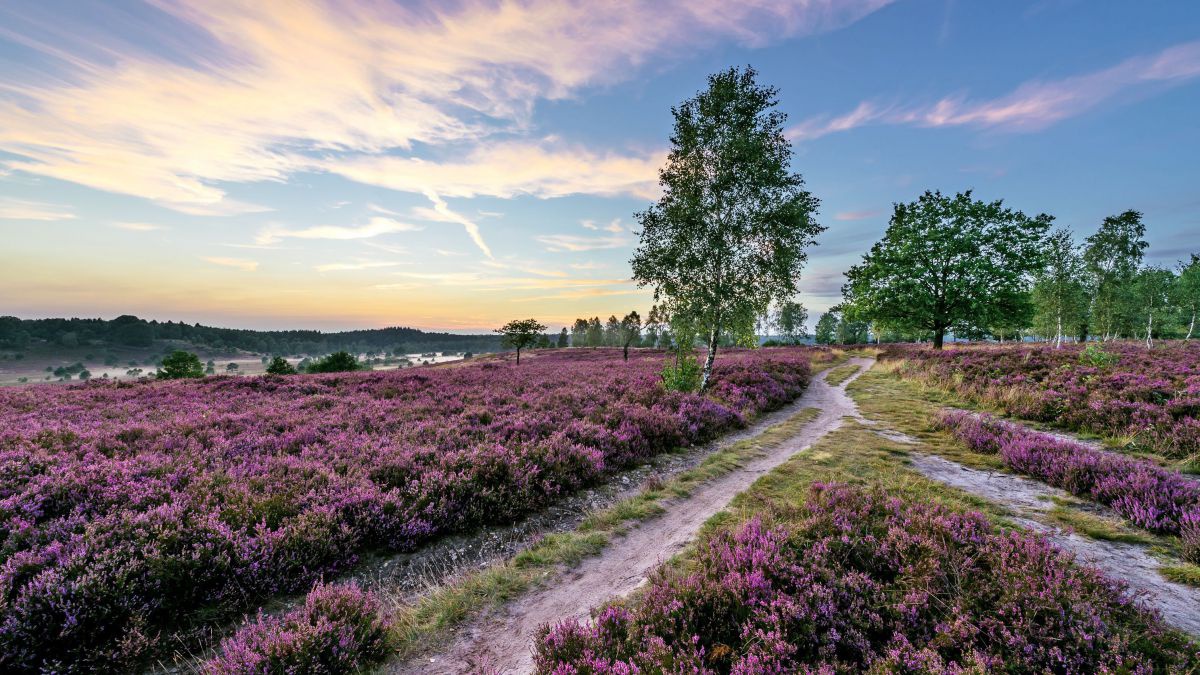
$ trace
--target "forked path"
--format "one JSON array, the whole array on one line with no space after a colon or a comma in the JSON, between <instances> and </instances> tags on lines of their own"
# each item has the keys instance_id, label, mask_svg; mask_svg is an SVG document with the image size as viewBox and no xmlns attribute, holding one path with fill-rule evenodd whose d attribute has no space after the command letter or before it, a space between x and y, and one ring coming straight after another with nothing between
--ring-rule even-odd
<instances>
[{"instance_id":1,"label":"forked path","mask_svg":"<svg viewBox=\"0 0 1200 675\"><path fill-rule=\"evenodd\" d=\"M569 618L586 618L592 609L613 598L624 596L640 586L659 564L682 550L695 536L704 522L727 506L731 499L765 474L840 426L844 417L859 417L856 406L844 389L874 362L869 358L853 358L848 362L860 367L854 375L835 386L825 382L829 369L815 377L797 404L797 408L815 407L820 413L792 437L731 472L700 485L689 496L662 503L666 511L613 540L601 553L588 559L544 588L537 589L508 604L504 609L469 624L442 654L391 666L387 671L398 673L464 673L484 671L508 673L527 673L533 666L532 637L541 625Z\"/></svg>"}]
</instances>

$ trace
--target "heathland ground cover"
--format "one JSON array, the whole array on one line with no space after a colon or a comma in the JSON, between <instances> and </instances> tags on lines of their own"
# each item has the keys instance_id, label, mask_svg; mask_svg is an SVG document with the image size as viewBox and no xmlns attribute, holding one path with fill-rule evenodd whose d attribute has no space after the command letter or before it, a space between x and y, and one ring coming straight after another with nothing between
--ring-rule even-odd
<instances>
[{"instance_id":1,"label":"heathland ground cover","mask_svg":"<svg viewBox=\"0 0 1200 675\"><path fill-rule=\"evenodd\" d=\"M1087 346L1065 345L1060 350L1044 345L974 346L935 351L912 346L890 346L883 358L903 360L900 372L970 399L998 407L1010 415L1070 429L1126 439L1130 448L1155 453L1170 459L1194 462L1200 453L1200 343L1193 341L1162 342L1151 348L1132 342L1093 343Z\"/></svg>"},{"instance_id":2,"label":"heathland ground cover","mask_svg":"<svg viewBox=\"0 0 1200 675\"><path fill-rule=\"evenodd\" d=\"M504 361L413 371L34 388L0 392L2 567L0 571L0 653L9 672L123 670L155 649L164 632L232 614L266 595L308 590L319 579L348 568L364 550L408 550L435 536L486 522L502 522L598 479L610 470L673 447L700 442L799 396L809 380L808 356L802 349L774 349L761 352L733 352L719 364L707 395L665 391L657 382L662 353L638 353L625 364L614 351L541 352L518 367Z\"/></svg>"},{"instance_id":3,"label":"heathland ground cover","mask_svg":"<svg viewBox=\"0 0 1200 675\"><path fill-rule=\"evenodd\" d=\"M970 672L997 668L1010 672L1187 672L1197 664L1196 647L1122 592L1122 585L1075 561L1038 536L1007 528L1001 510L924 478L903 465L908 447L879 437L868 428L852 422L764 478L735 501L730 513L714 521L692 555L663 568L639 596L601 611L593 622L553 625L537 642L539 672L607 673L686 669L690 672ZM897 405L883 394L876 404ZM925 433L947 440L925 424ZM866 387L879 388L878 377Z\"/></svg>"}]
</instances>

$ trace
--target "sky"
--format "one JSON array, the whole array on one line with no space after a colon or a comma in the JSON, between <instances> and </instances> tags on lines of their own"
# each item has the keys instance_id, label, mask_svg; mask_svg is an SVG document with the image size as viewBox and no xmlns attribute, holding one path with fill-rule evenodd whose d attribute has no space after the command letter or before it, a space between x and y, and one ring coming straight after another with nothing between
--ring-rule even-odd
<instances>
[{"instance_id":1,"label":"sky","mask_svg":"<svg viewBox=\"0 0 1200 675\"><path fill-rule=\"evenodd\" d=\"M638 240L635 215L658 197L657 172L667 154L673 106L701 90L709 73L749 63L778 91L797 170L820 201L823 232L800 281L800 299L815 317L839 300L842 275L885 230L893 203L912 201L925 189L966 190L1032 214L1046 212L1083 238L1107 216L1133 207L1146 215L1149 263L1171 265L1200 248L1200 2L872 0L614 0L610 2L426 2L279 0L7 0L0 13L0 315L113 317L124 314L235 327L345 329L398 325L469 332L493 328L512 318L533 316L556 328L578 317L648 310L651 294L631 281L629 260Z\"/></svg>"}]
</instances>

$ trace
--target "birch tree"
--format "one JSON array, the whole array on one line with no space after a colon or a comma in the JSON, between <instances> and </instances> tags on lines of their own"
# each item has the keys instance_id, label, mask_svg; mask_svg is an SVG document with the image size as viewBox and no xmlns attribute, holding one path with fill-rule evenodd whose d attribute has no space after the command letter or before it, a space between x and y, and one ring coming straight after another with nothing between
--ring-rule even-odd
<instances>
[{"instance_id":1,"label":"birch tree","mask_svg":"<svg viewBox=\"0 0 1200 675\"><path fill-rule=\"evenodd\" d=\"M1128 334L1135 301L1130 292L1148 244L1144 239L1145 229L1140 212L1129 210L1118 215L1105 218L1097 232L1087 238L1083 255L1091 293L1091 314L1096 330L1103 340L1115 339L1123 334Z\"/></svg>"},{"instance_id":2,"label":"birch tree","mask_svg":"<svg viewBox=\"0 0 1200 675\"><path fill-rule=\"evenodd\" d=\"M1190 262L1179 265L1179 272L1176 283L1176 297L1179 304L1185 312L1185 320L1188 326L1185 340L1190 340L1195 332L1197 312L1200 307L1200 254L1191 254Z\"/></svg>"},{"instance_id":3,"label":"birch tree","mask_svg":"<svg viewBox=\"0 0 1200 675\"><path fill-rule=\"evenodd\" d=\"M1033 299L1035 307L1034 321L1039 333L1044 336L1051 336L1057 348L1061 348L1066 329L1077 327L1086 316L1087 292L1084 283L1085 270L1083 261L1077 251L1071 232L1064 227L1053 232L1047 239L1046 247L1045 266L1036 277L1033 289Z\"/></svg>"},{"instance_id":4,"label":"birch tree","mask_svg":"<svg viewBox=\"0 0 1200 675\"><path fill-rule=\"evenodd\" d=\"M708 88L673 109L674 127L667 162L658 175L664 193L657 203L635 216L641 227L639 245L632 259L633 277L641 287L653 287L655 300L669 301L673 316L687 315L702 331L707 350L700 383L701 392L708 387L721 336L752 340L755 321L767 311L772 302L792 297L809 248L823 229L815 220L819 200L805 190L802 177L790 170L793 151L784 133L786 115L777 109L777 89L757 83L757 74L751 67L730 69L708 77Z\"/></svg>"},{"instance_id":5,"label":"birch tree","mask_svg":"<svg viewBox=\"0 0 1200 675\"><path fill-rule=\"evenodd\" d=\"M1133 286L1133 292L1136 303L1140 306L1146 332L1145 341L1147 348L1152 346L1153 335L1156 325L1163 331L1162 320L1170 313L1173 288L1175 280L1174 275L1170 270L1159 267L1147 267L1136 274Z\"/></svg>"}]
</instances>

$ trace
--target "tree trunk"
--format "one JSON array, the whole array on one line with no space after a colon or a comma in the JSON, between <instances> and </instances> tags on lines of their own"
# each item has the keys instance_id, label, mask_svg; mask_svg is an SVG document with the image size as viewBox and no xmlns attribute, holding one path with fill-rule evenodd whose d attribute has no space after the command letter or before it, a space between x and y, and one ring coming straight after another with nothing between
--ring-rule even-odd
<instances>
[{"instance_id":1,"label":"tree trunk","mask_svg":"<svg viewBox=\"0 0 1200 675\"><path fill-rule=\"evenodd\" d=\"M702 378L700 386L700 392L706 391L709 383L716 354L719 334L719 325L714 325L710 332L708 351L703 369Z\"/></svg>"},{"instance_id":2,"label":"tree trunk","mask_svg":"<svg viewBox=\"0 0 1200 675\"><path fill-rule=\"evenodd\" d=\"M933 348L936 350L943 350L944 336L945 329L941 327L934 327Z\"/></svg>"},{"instance_id":3,"label":"tree trunk","mask_svg":"<svg viewBox=\"0 0 1200 675\"><path fill-rule=\"evenodd\" d=\"M1152 345L1152 335L1153 315L1152 311L1148 313L1147 333L1146 338L1146 345L1149 349Z\"/></svg>"},{"instance_id":4,"label":"tree trunk","mask_svg":"<svg viewBox=\"0 0 1200 675\"><path fill-rule=\"evenodd\" d=\"M519 346L516 350L516 364L519 365L520 357L520 350Z\"/></svg>"},{"instance_id":5,"label":"tree trunk","mask_svg":"<svg viewBox=\"0 0 1200 675\"><path fill-rule=\"evenodd\" d=\"M1195 325L1196 319L1196 305L1192 305L1192 313L1188 331L1186 337L1185 335L1185 340L1188 340L1192 337Z\"/></svg>"},{"instance_id":6,"label":"tree trunk","mask_svg":"<svg viewBox=\"0 0 1200 675\"><path fill-rule=\"evenodd\" d=\"M1061 349L1063 337L1062 318L1062 313L1060 308L1057 314L1057 328L1056 345L1056 349Z\"/></svg>"},{"instance_id":7,"label":"tree trunk","mask_svg":"<svg viewBox=\"0 0 1200 675\"><path fill-rule=\"evenodd\" d=\"M623 360L627 362L628 358L629 343L625 343L623 346Z\"/></svg>"}]
</instances>

